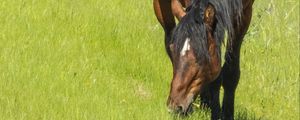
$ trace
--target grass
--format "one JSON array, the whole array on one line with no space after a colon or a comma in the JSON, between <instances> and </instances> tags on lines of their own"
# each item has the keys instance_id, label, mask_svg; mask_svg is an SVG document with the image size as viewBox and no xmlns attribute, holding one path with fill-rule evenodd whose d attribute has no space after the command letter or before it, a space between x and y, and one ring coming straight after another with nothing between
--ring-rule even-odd
<instances>
[{"instance_id":1,"label":"grass","mask_svg":"<svg viewBox=\"0 0 300 120\"><path fill-rule=\"evenodd\" d=\"M131 119L156 120L174 119L166 110L166 100L169 90L172 70L170 62L164 50L163 31L156 19L152 7L152 1L130 0L131 1L117 0L110 1L98 0L1 0L0 6L0 120L6 120L15 119L19 120L24 119L28 120L43 119L89 119ZM271 0L269 1L255 1L253 19L252 23L242 48L241 65L241 78L236 94L235 115L236 119L260 119L264 120L281 119L299 120L299 113L299 31L299 0ZM197 119L209 119L209 113L197 108L195 113L186 119L192 120Z\"/></svg>"}]
</instances>

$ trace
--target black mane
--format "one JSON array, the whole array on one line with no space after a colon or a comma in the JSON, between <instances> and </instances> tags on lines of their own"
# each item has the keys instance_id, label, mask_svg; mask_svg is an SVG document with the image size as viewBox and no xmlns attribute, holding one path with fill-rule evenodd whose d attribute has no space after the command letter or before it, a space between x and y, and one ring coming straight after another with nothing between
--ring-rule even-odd
<instances>
[{"instance_id":1,"label":"black mane","mask_svg":"<svg viewBox=\"0 0 300 120\"><path fill-rule=\"evenodd\" d=\"M242 5L242 0L193 0L191 5L187 9L187 14L183 17L179 23L173 31L172 40L169 42L174 44L174 49L177 57L179 55L184 43L187 37L189 38L191 47L195 53L198 61L200 63L204 62L208 62L209 58L208 48L207 43L207 30L206 26L204 22L204 12L207 5L210 4L215 8L215 20L216 22L213 27L213 35L216 41L218 50L220 56L220 46L224 40L225 31L227 31L228 40L232 39L234 36L234 27L232 23L235 20L239 21L243 6ZM229 45L232 42L228 41ZM238 17L232 17L236 15ZM239 25L239 23L236 24Z\"/></svg>"}]
</instances>

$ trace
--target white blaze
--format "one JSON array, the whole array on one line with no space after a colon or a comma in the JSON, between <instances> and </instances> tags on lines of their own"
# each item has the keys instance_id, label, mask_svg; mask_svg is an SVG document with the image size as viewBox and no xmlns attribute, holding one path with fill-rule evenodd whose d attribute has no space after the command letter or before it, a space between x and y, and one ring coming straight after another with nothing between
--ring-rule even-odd
<instances>
[{"instance_id":1,"label":"white blaze","mask_svg":"<svg viewBox=\"0 0 300 120\"><path fill-rule=\"evenodd\" d=\"M188 38L186 38L184 45L180 53L182 57L183 56L186 54L186 51L190 50L190 43L189 45L190 39Z\"/></svg>"}]
</instances>

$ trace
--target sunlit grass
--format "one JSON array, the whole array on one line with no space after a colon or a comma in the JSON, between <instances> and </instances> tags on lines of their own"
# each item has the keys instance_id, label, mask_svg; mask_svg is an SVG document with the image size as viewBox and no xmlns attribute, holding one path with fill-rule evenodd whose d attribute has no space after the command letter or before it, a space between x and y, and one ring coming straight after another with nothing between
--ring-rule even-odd
<instances>
[{"instance_id":1,"label":"sunlit grass","mask_svg":"<svg viewBox=\"0 0 300 120\"><path fill-rule=\"evenodd\" d=\"M134 0L128 1L116 0L112 1L94 0L87 0L83 1L75 0L1 0L0 6L0 119L6 120L11 119L122 119L139 119L160 120L175 118L166 111L166 99L168 94L172 71L171 64L165 52L163 38L163 31L156 20L152 7L152 1L144 1ZM278 1L272 0L270 1L255 1L252 23L242 48L241 65L241 79L236 94L236 119L299 119L299 2L295 0ZM197 109L188 119L209 119L209 112Z\"/></svg>"}]
</instances>

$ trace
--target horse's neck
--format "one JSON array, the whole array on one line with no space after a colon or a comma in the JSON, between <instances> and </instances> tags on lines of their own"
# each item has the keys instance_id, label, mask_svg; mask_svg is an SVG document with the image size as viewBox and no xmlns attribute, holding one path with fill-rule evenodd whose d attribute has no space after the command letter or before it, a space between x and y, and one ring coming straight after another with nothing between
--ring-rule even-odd
<instances>
[{"instance_id":1,"label":"horse's neck","mask_svg":"<svg viewBox=\"0 0 300 120\"><path fill-rule=\"evenodd\" d=\"M208 50L210 57L210 62L209 60L210 66L211 75L212 79L215 79L219 74L221 70L221 64L220 53L219 48L216 47L219 47L216 42L216 41L213 37L212 33L210 32L209 31L207 36L208 38Z\"/></svg>"}]
</instances>

